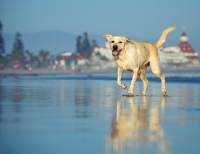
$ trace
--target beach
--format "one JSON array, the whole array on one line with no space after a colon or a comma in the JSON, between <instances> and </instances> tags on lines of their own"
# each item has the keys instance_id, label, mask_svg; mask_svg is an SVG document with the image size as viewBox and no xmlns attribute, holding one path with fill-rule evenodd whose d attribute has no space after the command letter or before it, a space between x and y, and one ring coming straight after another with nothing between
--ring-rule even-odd
<instances>
[{"instance_id":1,"label":"beach","mask_svg":"<svg viewBox=\"0 0 200 154\"><path fill-rule=\"evenodd\" d=\"M0 70L0 76L20 75L51 75L68 74L95 74L99 73L103 74L108 73L116 73L117 71L117 67L111 68L106 68L102 69L98 68L99 69L91 68L83 67L85 68L81 68L79 72L77 69L66 68L64 69L58 68L60 69L44 68L35 68L31 70L28 70L21 68L20 69L8 68ZM166 68L161 68L162 72L165 73L177 73L194 72L200 72L200 68L196 67L167 67L169 68L164 67ZM151 71L148 67L147 72L151 72Z\"/></svg>"},{"instance_id":2,"label":"beach","mask_svg":"<svg viewBox=\"0 0 200 154\"><path fill-rule=\"evenodd\" d=\"M199 77L198 71L181 74L186 80L167 80L167 97L162 96L160 89L160 80L154 80L149 73L149 86L146 96L142 97L137 95L142 91L143 85L142 80L137 80L134 91L134 97L124 97L127 91L119 88L116 83L116 73L92 74L73 74L51 75L41 75L35 76L31 75L21 76L0 76L0 153L11 154L27 154L44 153L42 154L67 153L74 153L78 154L87 153L107 154L120 153L132 153L173 154L180 153L184 154L191 153L199 153L200 149L199 145L200 139L200 135L199 131L200 125L199 121L200 117L200 87L199 80L189 81ZM130 85L130 73L125 73L122 81L127 85ZM166 77L177 76L177 73L166 73Z\"/></svg>"}]
</instances>

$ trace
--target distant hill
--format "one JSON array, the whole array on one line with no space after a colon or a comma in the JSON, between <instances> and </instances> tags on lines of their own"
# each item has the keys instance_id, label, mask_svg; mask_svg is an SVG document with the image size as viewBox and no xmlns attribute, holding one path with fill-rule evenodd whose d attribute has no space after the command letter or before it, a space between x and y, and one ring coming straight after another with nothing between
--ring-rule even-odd
<instances>
[{"instance_id":1,"label":"distant hill","mask_svg":"<svg viewBox=\"0 0 200 154\"><path fill-rule=\"evenodd\" d=\"M21 33L22 39L25 49L27 49L36 54L42 49L47 50L51 52L51 54L55 55L59 54L63 52L75 52L76 50L76 39L78 35L74 34L71 34L59 31L42 31L44 32L30 33ZM6 53L11 53L13 45L14 39L15 34L13 34L3 33L4 42L5 42ZM104 46L105 44L105 38L103 38L101 34L90 34L88 31L88 37L91 42L94 38L100 46ZM196 51L200 53L200 45L198 42L198 40L194 40L190 39L189 41L190 43ZM148 41L152 43L154 43L157 41L158 37L157 38L153 37L150 39L145 40L144 38L134 37L136 36L129 36L131 39L144 41ZM163 45L178 45L179 41L180 40L171 40L167 39L166 43ZM82 34L78 34L81 35L82 37Z\"/></svg>"}]
</instances>

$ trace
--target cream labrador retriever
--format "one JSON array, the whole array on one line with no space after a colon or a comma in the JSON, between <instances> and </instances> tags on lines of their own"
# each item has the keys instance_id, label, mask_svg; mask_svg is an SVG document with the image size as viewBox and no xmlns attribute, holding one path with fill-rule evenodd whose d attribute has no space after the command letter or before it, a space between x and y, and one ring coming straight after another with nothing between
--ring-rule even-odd
<instances>
[{"instance_id":1,"label":"cream labrador retriever","mask_svg":"<svg viewBox=\"0 0 200 154\"><path fill-rule=\"evenodd\" d=\"M121 82L121 78L124 70L131 71L133 71L133 74L131 83L127 93L126 96L133 96L133 91L136 80L138 75L140 75L139 76L143 82L143 92L139 95L143 96L146 95L146 91L148 87L148 81L146 77L146 69L150 66L152 71L155 75L161 79L161 91L163 95L166 95L167 91L165 85L165 77L162 73L160 69L159 62L158 48L164 43L167 36L169 32L173 31L177 28L174 26L168 28L163 31L161 36L157 42L158 43L152 44L147 42L143 42L131 40L127 37L123 36L113 36L109 34L103 35L107 40L110 45L111 51L112 49L112 54L114 57L115 63L117 64L118 68L118 72L117 83L120 88L125 89L126 89L126 85Z\"/></svg>"}]
</instances>

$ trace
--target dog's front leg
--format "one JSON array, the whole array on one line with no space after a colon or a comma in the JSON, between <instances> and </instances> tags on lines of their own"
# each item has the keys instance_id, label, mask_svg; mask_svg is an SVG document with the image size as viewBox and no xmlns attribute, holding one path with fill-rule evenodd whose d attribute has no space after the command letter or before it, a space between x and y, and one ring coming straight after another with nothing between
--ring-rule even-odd
<instances>
[{"instance_id":1,"label":"dog's front leg","mask_svg":"<svg viewBox=\"0 0 200 154\"><path fill-rule=\"evenodd\" d=\"M133 97L134 96L133 93L134 86L138 75L138 70L140 69L136 68L138 69L134 69L131 83L127 94L125 95L128 97Z\"/></svg>"},{"instance_id":2,"label":"dog's front leg","mask_svg":"<svg viewBox=\"0 0 200 154\"><path fill-rule=\"evenodd\" d=\"M122 75L123 73L123 69L120 67L118 67L118 71L117 82L118 86L123 89L126 89L126 85L121 82Z\"/></svg>"}]
</instances>

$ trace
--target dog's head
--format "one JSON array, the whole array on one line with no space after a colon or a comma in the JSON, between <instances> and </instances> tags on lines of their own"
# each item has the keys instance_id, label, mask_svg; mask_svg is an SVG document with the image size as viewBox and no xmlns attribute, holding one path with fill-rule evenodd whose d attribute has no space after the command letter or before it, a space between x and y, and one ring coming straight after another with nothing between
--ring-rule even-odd
<instances>
[{"instance_id":1,"label":"dog's head","mask_svg":"<svg viewBox=\"0 0 200 154\"><path fill-rule=\"evenodd\" d=\"M119 55L123 50L127 42L130 42L130 39L128 37L122 36L113 36L109 34L103 35L105 34L102 34L106 39L110 45L111 51L112 49L112 55L115 56Z\"/></svg>"}]
</instances>

